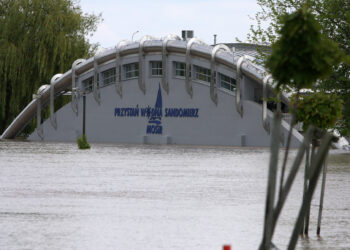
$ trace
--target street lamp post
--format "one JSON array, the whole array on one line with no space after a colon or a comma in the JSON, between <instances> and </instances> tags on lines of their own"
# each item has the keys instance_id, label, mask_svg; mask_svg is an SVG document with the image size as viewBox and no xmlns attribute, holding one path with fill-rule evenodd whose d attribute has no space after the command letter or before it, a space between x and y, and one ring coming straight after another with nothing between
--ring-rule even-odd
<instances>
[{"instance_id":1,"label":"street lamp post","mask_svg":"<svg viewBox=\"0 0 350 250\"><path fill-rule=\"evenodd\" d=\"M132 40L133 42L134 35L138 33L139 31L138 30L136 31L132 34Z\"/></svg>"}]
</instances>

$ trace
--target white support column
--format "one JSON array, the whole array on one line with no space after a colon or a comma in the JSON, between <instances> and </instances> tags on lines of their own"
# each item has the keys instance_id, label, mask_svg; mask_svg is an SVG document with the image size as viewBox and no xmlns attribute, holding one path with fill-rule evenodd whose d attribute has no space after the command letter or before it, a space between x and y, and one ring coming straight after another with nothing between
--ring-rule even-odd
<instances>
[{"instance_id":1,"label":"white support column","mask_svg":"<svg viewBox=\"0 0 350 250\"><path fill-rule=\"evenodd\" d=\"M44 92L49 88L50 88L50 85L43 85L38 89L37 94L33 94L33 99L36 99L37 105L37 124L36 128L38 136L43 140L44 139L44 135L42 126L41 121L41 97Z\"/></svg>"},{"instance_id":2,"label":"white support column","mask_svg":"<svg viewBox=\"0 0 350 250\"><path fill-rule=\"evenodd\" d=\"M216 53L221 50L222 51L224 51L232 53L231 49L227 46L223 44L219 44L214 47L211 54L211 73L210 92L210 96L212 101L217 105L218 101L217 92L217 84L218 80L216 76L216 70L215 61Z\"/></svg>"},{"instance_id":3,"label":"white support column","mask_svg":"<svg viewBox=\"0 0 350 250\"><path fill-rule=\"evenodd\" d=\"M118 43L116 47L116 67L115 84L115 88L118 95L122 98L122 90L121 73L121 65L120 60L121 62L120 52L120 48L125 45L129 43L129 41L123 40Z\"/></svg>"},{"instance_id":4,"label":"white support column","mask_svg":"<svg viewBox=\"0 0 350 250\"><path fill-rule=\"evenodd\" d=\"M254 59L253 57L246 55L244 55L238 59L237 65L236 88L236 108L238 113L243 117L243 106L241 102L241 84L243 79L243 75L241 69L241 67L245 60L249 59L249 60L253 61Z\"/></svg>"},{"instance_id":5,"label":"white support column","mask_svg":"<svg viewBox=\"0 0 350 250\"><path fill-rule=\"evenodd\" d=\"M185 78L186 89L187 93L190 95L191 99L193 95L193 90L190 77L191 59L191 48L194 43L204 44L206 44L197 38L191 38L188 42L186 48L186 80ZM192 74L191 78L193 77L194 73L193 71Z\"/></svg>"},{"instance_id":6,"label":"white support column","mask_svg":"<svg viewBox=\"0 0 350 250\"><path fill-rule=\"evenodd\" d=\"M72 100L71 104L73 112L77 115L78 115L78 104L77 102L78 94L76 90L77 89L76 82L76 67L81 64L85 62L85 59L78 59L74 61L72 65L72 87L71 92L72 90Z\"/></svg>"},{"instance_id":7,"label":"white support column","mask_svg":"<svg viewBox=\"0 0 350 250\"><path fill-rule=\"evenodd\" d=\"M144 81L145 73L144 56L145 58L144 49L144 45L145 41L149 40L153 40L154 38L150 36L146 35L147 36L142 37L139 43L139 70L138 83L139 87L144 94L146 93L146 89Z\"/></svg>"},{"instance_id":8,"label":"white support column","mask_svg":"<svg viewBox=\"0 0 350 250\"><path fill-rule=\"evenodd\" d=\"M55 91L55 82L63 75L61 74L56 74L51 78L50 85L50 119L51 125L55 128L53 129L57 129L57 126L56 115L54 111L54 107Z\"/></svg>"},{"instance_id":9,"label":"white support column","mask_svg":"<svg viewBox=\"0 0 350 250\"><path fill-rule=\"evenodd\" d=\"M269 133L270 133L270 124L267 120L267 85L272 76L269 74L270 75L266 75L263 80L263 96L262 114L262 121L264 129Z\"/></svg>"},{"instance_id":10,"label":"white support column","mask_svg":"<svg viewBox=\"0 0 350 250\"><path fill-rule=\"evenodd\" d=\"M44 137L43 130L41 123L41 97L39 94L37 98L37 133L39 137L40 137L42 141Z\"/></svg>"},{"instance_id":11,"label":"white support column","mask_svg":"<svg viewBox=\"0 0 350 250\"><path fill-rule=\"evenodd\" d=\"M168 95L169 93L168 74L168 66L167 64L168 60L168 56L167 45L170 40L181 40L181 38L179 36L175 35L169 35L165 37L162 44L162 84L163 89L165 90Z\"/></svg>"}]
</instances>

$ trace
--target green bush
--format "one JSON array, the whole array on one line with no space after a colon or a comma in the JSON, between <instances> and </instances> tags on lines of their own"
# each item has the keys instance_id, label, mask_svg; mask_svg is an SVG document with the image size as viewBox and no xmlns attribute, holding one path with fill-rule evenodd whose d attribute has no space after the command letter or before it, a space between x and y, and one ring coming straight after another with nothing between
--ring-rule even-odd
<instances>
[{"instance_id":1,"label":"green bush","mask_svg":"<svg viewBox=\"0 0 350 250\"><path fill-rule=\"evenodd\" d=\"M322 92L310 92L300 96L296 109L296 120L299 122L303 122L303 126L304 132L309 125L313 125L318 128L323 129L329 129L334 128L335 124L340 120L342 116L343 102L336 94L330 94ZM296 101L296 96L294 95L291 99L291 103L294 104Z\"/></svg>"},{"instance_id":2,"label":"green bush","mask_svg":"<svg viewBox=\"0 0 350 250\"><path fill-rule=\"evenodd\" d=\"M87 141L86 136L84 133L82 136L77 138L77 142L79 149L90 149L90 146L88 142Z\"/></svg>"}]
</instances>

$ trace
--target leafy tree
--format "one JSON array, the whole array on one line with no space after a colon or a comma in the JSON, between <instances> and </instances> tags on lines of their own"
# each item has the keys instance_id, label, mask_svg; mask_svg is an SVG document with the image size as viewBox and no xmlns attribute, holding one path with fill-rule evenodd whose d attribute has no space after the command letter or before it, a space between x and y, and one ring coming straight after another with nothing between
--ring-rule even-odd
<instances>
[{"instance_id":1,"label":"leafy tree","mask_svg":"<svg viewBox=\"0 0 350 250\"><path fill-rule=\"evenodd\" d=\"M256 25L251 26L250 33L247 38L250 42L268 45L273 44L279 37L278 31L281 27L280 17L286 14L291 13L299 9L305 4L307 4L321 26L321 30L323 34L339 44L339 47L344 51L346 55L350 55L350 1L338 0L256 0L262 10L255 15ZM316 87L321 91L337 93L344 103L343 113L343 120L335 126L340 130L342 135L350 135L350 68L349 59L345 59L345 63L333 67L333 72L331 76L318 82ZM266 59L266 54L262 51L261 56ZM298 46L296 43L294 46Z\"/></svg>"},{"instance_id":2,"label":"leafy tree","mask_svg":"<svg viewBox=\"0 0 350 250\"><path fill-rule=\"evenodd\" d=\"M302 88L311 88L318 79L329 76L332 71L332 66L339 64L343 56L336 43L322 35L319 23L315 20L314 16L305 5L301 8L292 14L286 14L280 17L280 21L283 25L278 31L279 37L272 46L272 52L266 60L266 66L271 72L273 77L278 82L277 87L285 85L293 87L299 91Z\"/></svg>"},{"instance_id":3,"label":"leafy tree","mask_svg":"<svg viewBox=\"0 0 350 250\"><path fill-rule=\"evenodd\" d=\"M307 125L312 124L316 126L320 125L326 129L331 121L338 119L338 113L331 109L324 109L325 102L330 99L325 96L310 95L311 98L305 98L302 107L299 102L300 89L305 88L312 88L315 83L320 79L327 77L332 71L332 67L334 67L340 63L344 56L335 42L329 39L321 33L320 27L314 16L306 4L296 11L290 14L286 14L279 17L279 22L282 26L277 32L278 38L272 46L272 52L267 57L265 61L267 70L271 72L272 75L277 82L277 91L286 86L291 87L297 90L292 109L293 110L291 125L295 123L295 118L300 119ZM285 170L288 157L292 131L292 126L290 126L285 153L282 165L280 184L280 196L281 196ZM323 105L317 108L322 111L332 111L335 113L329 114L325 113L321 115L318 113L311 113L307 111L313 109L315 103ZM319 97L313 104L312 97ZM341 104L334 108L341 108ZM319 120L324 118L328 119L324 121ZM302 108L306 110L300 110L296 108ZM308 116L312 115L312 119ZM280 115L278 110L277 115ZM316 124L312 122L319 122Z\"/></svg>"},{"instance_id":4,"label":"leafy tree","mask_svg":"<svg viewBox=\"0 0 350 250\"><path fill-rule=\"evenodd\" d=\"M52 76L57 73L66 71L71 67L72 63L75 59L87 56L95 50L97 45L90 45L86 37L91 33L96 30L97 23L101 20L100 16L84 14L76 1L68 0L0 0L0 131L3 131L29 102L32 96L42 84L49 84Z\"/></svg>"}]
</instances>

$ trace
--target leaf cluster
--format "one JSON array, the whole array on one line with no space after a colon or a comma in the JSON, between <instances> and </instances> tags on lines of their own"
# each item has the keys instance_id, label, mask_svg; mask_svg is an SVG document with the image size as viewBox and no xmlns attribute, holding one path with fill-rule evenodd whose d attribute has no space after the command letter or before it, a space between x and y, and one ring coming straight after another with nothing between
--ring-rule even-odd
<instances>
[{"instance_id":1,"label":"leaf cluster","mask_svg":"<svg viewBox=\"0 0 350 250\"><path fill-rule=\"evenodd\" d=\"M291 14L281 16L280 21L282 25L281 29L278 31L279 35L279 39L272 45L272 53L267 59L265 65L277 82L277 89L284 85L293 87L297 89L306 88L312 88L314 84L317 80L329 76L332 71L334 65L338 65L344 56L336 43L321 34L321 27L314 16L306 6Z\"/></svg>"},{"instance_id":2,"label":"leaf cluster","mask_svg":"<svg viewBox=\"0 0 350 250\"><path fill-rule=\"evenodd\" d=\"M296 95L293 95L291 99L291 103L294 108L296 103L296 109L290 111L295 112L297 122L303 122L303 129L306 130L309 125L313 125L319 128L324 129L329 129L333 128L336 124L342 117L343 101L335 94L329 94L322 92L311 92L303 94L297 102Z\"/></svg>"}]
</instances>

